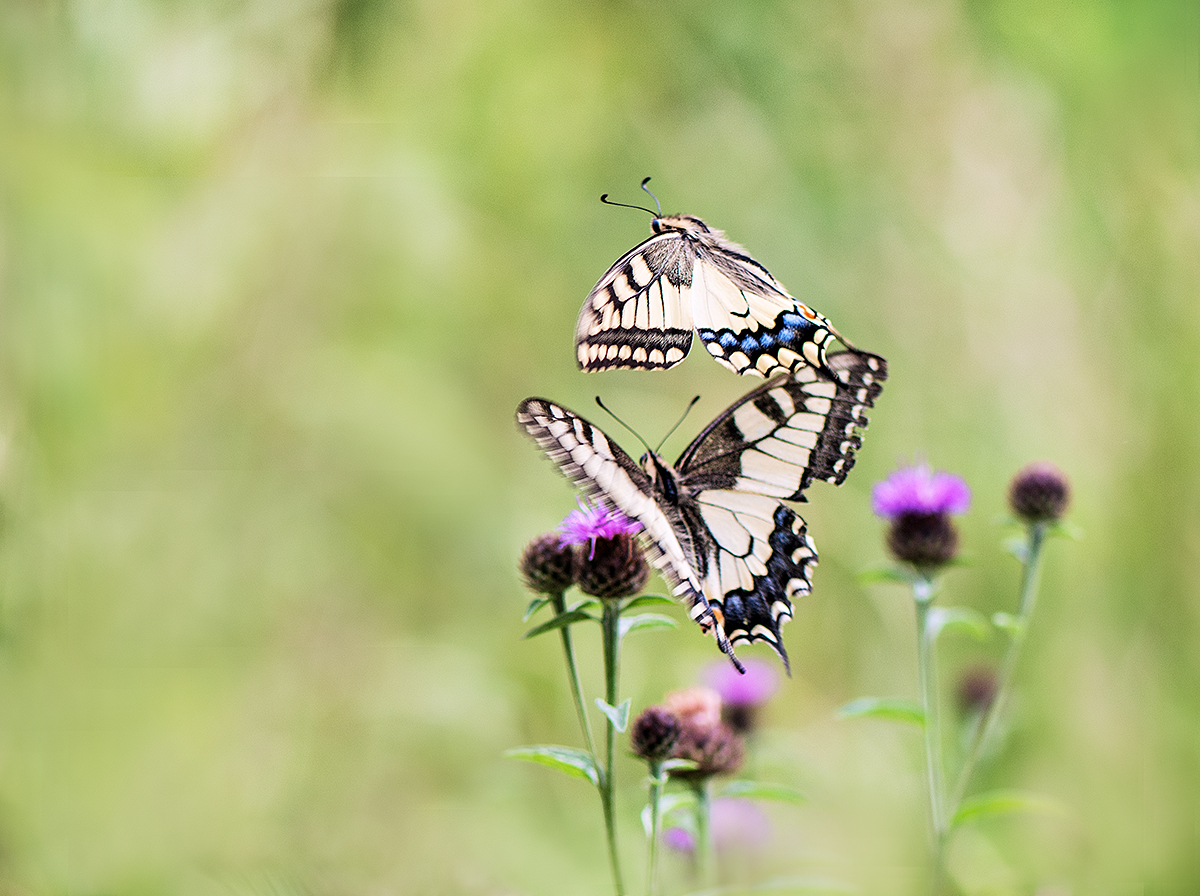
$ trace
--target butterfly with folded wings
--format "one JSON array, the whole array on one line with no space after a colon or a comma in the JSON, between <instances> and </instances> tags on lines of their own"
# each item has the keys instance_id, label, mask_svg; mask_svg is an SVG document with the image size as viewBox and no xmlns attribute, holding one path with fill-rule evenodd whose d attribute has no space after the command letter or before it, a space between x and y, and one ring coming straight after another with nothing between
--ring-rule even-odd
<instances>
[{"instance_id":1,"label":"butterfly with folded wings","mask_svg":"<svg viewBox=\"0 0 1200 896\"><path fill-rule=\"evenodd\" d=\"M643 208L652 215L653 235L622 256L601 278L586 298L577 321L575 340L578 366L587 372L614 369L667 369L681 362L691 348L694 329L709 352L720 363L737 373L766 377L814 366L832 379L835 374L826 357L835 338L860 357L873 357L851 345L824 316L796 299L750 254L694 215L664 215Z\"/></svg>"},{"instance_id":2,"label":"butterfly with folded wings","mask_svg":"<svg viewBox=\"0 0 1200 896\"><path fill-rule=\"evenodd\" d=\"M673 466L651 450L637 463L598 428L566 407L541 398L528 398L517 408L516 421L571 481L588 497L641 523L648 555L706 633L711 633L740 670L733 646L765 640L788 665L780 628L793 614L792 597L809 593L817 554L803 519L780 501L805 501L804 492L814 479L841 485L853 464L867 420L864 410L872 406L886 376L886 364L878 357L837 351L826 358L835 379L830 381L809 367L768 381L727 408L694 439Z\"/></svg>"}]
</instances>

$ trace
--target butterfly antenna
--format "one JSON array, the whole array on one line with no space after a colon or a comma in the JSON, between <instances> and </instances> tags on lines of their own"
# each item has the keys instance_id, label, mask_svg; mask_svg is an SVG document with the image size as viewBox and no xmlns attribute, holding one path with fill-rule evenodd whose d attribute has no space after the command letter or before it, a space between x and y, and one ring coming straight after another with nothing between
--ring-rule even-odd
<instances>
[{"instance_id":1,"label":"butterfly antenna","mask_svg":"<svg viewBox=\"0 0 1200 896\"><path fill-rule=\"evenodd\" d=\"M594 397L598 406L607 413L618 423L628 431L649 451L654 452L638 432L626 423L606 406L602 401L599 395Z\"/></svg>"},{"instance_id":2,"label":"butterfly antenna","mask_svg":"<svg viewBox=\"0 0 1200 896\"><path fill-rule=\"evenodd\" d=\"M658 209L658 217L661 217L661 205L655 194L651 191L646 186L652 177L648 176L641 181L641 189L653 198L656 204L656 208Z\"/></svg>"},{"instance_id":3,"label":"butterfly antenna","mask_svg":"<svg viewBox=\"0 0 1200 896\"><path fill-rule=\"evenodd\" d=\"M697 394L689 403L687 407L677 422L667 433L660 442L655 451L656 454L666 441L679 427L687 416L690 411L699 400L701 396Z\"/></svg>"},{"instance_id":4,"label":"butterfly antenna","mask_svg":"<svg viewBox=\"0 0 1200 896\"><path fill-rule=\"evenodd\" d=\"M609 194L605 193L601 195L600 199L602 203L614 206L631 208L644 211L656 217L661 217L661 207L656 197L644 186L651 178L647 177L643 179L641 186L655 201L658 211L658 213L643 206L617 202L609 199Z\"/></svg>"}]
</instances>

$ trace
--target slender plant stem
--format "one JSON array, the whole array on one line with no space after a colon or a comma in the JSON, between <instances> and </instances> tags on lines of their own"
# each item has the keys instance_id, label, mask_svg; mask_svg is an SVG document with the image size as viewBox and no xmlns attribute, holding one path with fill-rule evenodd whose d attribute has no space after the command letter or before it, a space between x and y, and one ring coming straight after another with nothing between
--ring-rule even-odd
<instances>
[{"instance_id":1,"label":"slender plant stem","mask_svg":"<svg viewBox=\"0 0 1200 896\"><path fill-rule=\"evenodd\" d=\"M662 770L662 760L650 760L649 765L650 782L649 789L650 828L648 849L647 896L657 896L657 868L658 846L661 816L661 797L665 776Z\"/></svg>"},{"instance_id":2,"label":"slender plant stem","mask_svg":"<svg viewBox=\"0 0 1200 896\"><path fill-rule=\"evenodd\" d=\"M570 625L559 628L563 648L564 656L578 718L581 729L589 752L592 756L594 763L597 759L594 742L585 704L574 651ZM566 611L565 595L562 591L550 596L556 614L560 615Z\"/></svg>"},{"instance_id":3,"label":"slender plant stem","mask_svg":"<svg viewBox=\"0 0 1200 896\"><path fill-rule=\"evenodd\" d=\"M931 841L934 854L934 876L932 893L939 893L943 872L944 850L947 832L944 795L943 764L941 745L940 703L938 696L936 662L936 632L930 629L929 622L934 587L931 580L921 575L912 585L916 607L918 638L918 671L924 718L924 737L930 804Z\"/></svg>"},{"instance_id":4,"label":"slender plant stem","mask_svg":"<svg viewBox=\"0 0 1200 896\"><path fill-rule=\"evenodd\" d=\"M696 829L695 846L695 862L700 886L710 886L714 883L713 854L713 845L711 841L711 802L708 780L699 780L693 783L693 789L696 797L695 812Z\"/></svg>"},{"instance_id":5,"label":"slender plant stem","mask_svg":"<svg viewBox=\"0 0 1200 896\"><path fill-rule=\"evenodd\" d=\"M614 786L614 763L616 727L606 715L606 761L600 790L604 814L610 861L617 896L624 896L624 888L617 846L615 827ZM617 705L620 635L619 627L621 610L619 601L604 599L602 617L603 651L605 670L605 700L611 708Z\"/></svg>"},{"instance_id":6,"label":"slender plant stem","mask_svg":"<svg viewBox=\"0 0 1200 896\"><path fill-rule=\"evenodd\" d=\"M1019 609L999 674L996 692L990 704L975 722L964 761L958 776L951 803L952 811L956 811L965 795L970 779L986 745L993 736L1008 700L1014 671L1022 649L1036 600L1042 553L1046 535L1047 523L1034 523L1029 526L1020 584Z\"/></svg>"}]
</instances>

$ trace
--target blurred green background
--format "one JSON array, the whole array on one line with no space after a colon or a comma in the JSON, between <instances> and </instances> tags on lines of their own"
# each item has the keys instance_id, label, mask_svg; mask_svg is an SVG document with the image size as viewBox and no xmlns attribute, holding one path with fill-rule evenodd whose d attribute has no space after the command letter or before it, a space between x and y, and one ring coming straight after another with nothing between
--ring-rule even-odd
<instances>
[{"instance_id":1,"label":"blurred green background","mask_svg":"<svg viewBox=\"0 0 1200 896\"><path fill-rule=\"evenodd\" d=\"M601 191L633 203L647 174L667 211L698 214L750 249L790 289L892 365L857 470L842 490L816 485L805 514L822 555L815 588L786 631L795 674L770 707L755 776L803 788L807 805L771 809L774 839L743 864L743 881L817 874L881 894L920 893L925 856L920 740L911 728L834 720L835 707L860 694L916 695L911 600L896 586L862 586L857 574L885 560L869 486L914 457L966 477L975 495L961 532L972 565L950 574L944 599L990 611L1014 607L1017 566L1000 548L1007 478L1028 460L1052 459L1072 477L1080 541L1052 543L1038 616L1018 680L1017 726L978 784L1023 787L1061 800L1065 816L999 819L960 837L950 862L968 894L1200 893L1200 10L1194 1L885 0L594 2L4 0L0 31L0 892L17 894L268 893L607 894L597 801L581 782L501 757L516 744L579 741L554 639L520 642L525 596L514 566L522 546L574 507L572 491L511 422L518 400L539 393L587 412L596 392L654 443L695 392L704 397L667 454L748 387L698 352L668 374L579 374L570 343L581 299L612 260L650 232L646 214L599 205ZM678 614L681 628L631 638L622 671L635 711L693 680L717 651ZM639 767L627 761L619 806L631 882L640 880ZM946 639L946 692L961 670L1000 655L1000 640ZM583 661L596 688L597 645L584 639Z\"/></svg>"}]
</instances>

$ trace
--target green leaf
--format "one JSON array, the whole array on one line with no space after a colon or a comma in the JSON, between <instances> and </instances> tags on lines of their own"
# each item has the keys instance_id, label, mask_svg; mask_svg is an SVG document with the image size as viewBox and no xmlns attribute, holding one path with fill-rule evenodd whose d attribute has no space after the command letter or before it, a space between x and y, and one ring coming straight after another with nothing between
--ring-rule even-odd
<instances>
[{"instance_id":1,"label":"green leaf","mask_svg":"<svg viewBox=\"0 0 1200 896\"><path fill-rule=\"evenodd\" d=\"M553 630L582 621L595 621L591 615L580 609L575 609L559 614L550 620L526 632L523 639L529 639Z\"/></svg>"},{"instance_id":2,"label":"green leaf","mask_svg":"<svg viewBox=\"0 0 1200 896\"><path fill-rule=\"evenodd\" d=\"M658 606L663 605L676 606L677 602L668 596L658 595L643 595L633 599L622 606L622 612L641 607L648 606Z\"/></svg>"},{"instance_id":3,"label":"green leaf","mask_svg":"<svg viewBox=\"0 0 1200 896\"><path fill-rule=\"evenodd\" d=\"M753 799L771 800L793 804L801 804L807 801L804 795L793 788L780 785L744 780L738 780L727 783L720 793L721 796L738 797Z\"/></svg>"},{"instance_id":4,"label":"green leaf","mask_svg":"<svg viewBox=\"0 0 1200 896\"><path fill-rule=\"evenodd\" d=\"M880 567L864 570L857 575L858 581L862 584L889 583L911 585L914 579L914 574L909 571L895 567Z\"/></svg>"},{"instance_id":5,"label":"green leaf","mask_svg":"<svg viewBox=\"0 0 1200 896\"><path fill-rule=\"evenodd\" d=\"M946 628L959 628L972 635L978 640L984 640L989 636L990 631L987 619L980 612L964 607L934 607L929 610L927 626L930 634L935 640Z\"/></svg>"},{"instance_id":6,"label":"green leaf","mask_svg":"<svg viewBox=\"0 0 1200 896\"><path fill-rule=\"evenodd\" d=\"M626 729L631 705L631 699L626 699L617 707L613 707L601 698L595 698L595 704L605 714L618 732L624 733Z\"/></svg>"},{"instance_id":7,"label":"green leaf","mask_svg":"<svg viewBox=\"0 0 1200 896\"><path fill-rule=\"evenodd\" d=\"M531 600L522 618L522 622L526 622L539 610L543 607L551 603L551 599L545 596L540 596Z\"/></svg>"},{"instance_id":8,"label":"green leaf","mask_svg":"<svg viewBox=\"0 0 1200 896\"><path fill-rule=\"evenodd\" d=\"M903 698L888 698L864 697L852 701L841 707L837 712L838 718L873 718L910 723L920 726L924 725L924 712L921 706L914 701Z\"/></svg>"},{"instance_id":9,"label":"green leaf","mask_svg":"<svg viewBox=\"0 0 1200 896\"><path fill-rule=\"evenodd\" d=\"M1005 612L995 612L992 617L992 621L995 626L1001 629L1011 636L1015 636L1019 634L1024 627L1020 618L1009 613Z\"/></svg>"},{"instance_id":10,"label":"green leaf","mask_svg":"<svg viewBox=\"0 0 1200 896\"><path fill-rule=\"evenodd\" d=\"M1077 541L1081 541L1084 537L1084 530L1080 527L1066 520L1062 520L1049 524L1046 531L1047 536L1052 537L1062 537Z\"/></svg>"},{"instance_id":11,"label":"green leaf","mask_svg":"<svg viewBox=\"0 0 1200 896\"><path fill-rule=\"evenodd\" d=\"M1058 801L1044 796L1012 790L997 790L978 794L963 801L952 819L952 826L976 822L985 818L1004 814L1027 813L1058 815L1066 815L1068 810Z\"/></svg>"},{"instance_id":12,"label":"green leaf","mask_svg":"<svg viewBox=\"0 0 1200 896\"><path fill-rule=\"evenodd\" d=\"M619 638L623 638L627 635L635 631L658 628L675 628L677 624L673 618L659 614L647 613L621 618L619 622Z\"/></svg>"},{"instance_id":13,"label":"green leaf","mask_svg":"<svg viewBox=\"0 0 1200 896\"><path fill-rule=\"evenodd\" d=\"M1003 543L1005 551L1015 557L1021 564L1025 564L1028 560L1028 540L1023 536L1015 536L1006 539Z\"/></svg>"},{"instance_id":14,"label":"green leaf","mask_svg":"<svg viewBox=\"0 0 1200 896\"><path fill-rule=\"evenodd\" d=\"M504 754L508 757L542 764L559 770L569 775L589 780L594 786L599 786L600 776L593 757L585 751L558 745L538 745L511 749Z\"/></svg>"},{"instance_id":15,"label":"green leaf","mask_svg":"<svg viewBox=\"0 0 1200 896\"><path fill-rule=\"evenodd\" d=\"M698 763L693 760L678 758L672 758L662 762L660 768L665 773L676 770L681 771L693 770L699 767Z\"/></svg>"}]
</instances>

